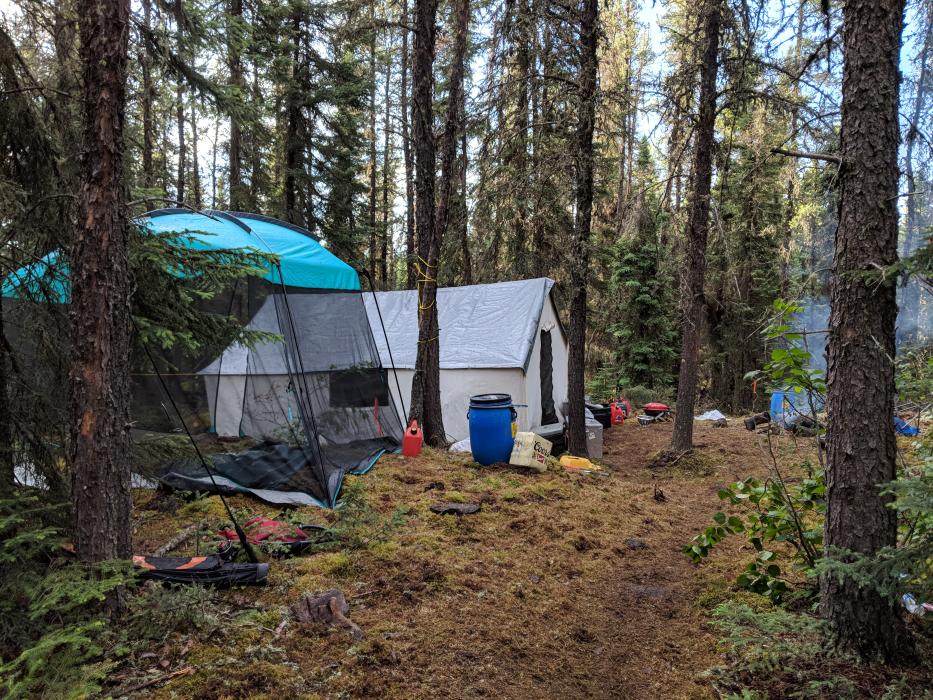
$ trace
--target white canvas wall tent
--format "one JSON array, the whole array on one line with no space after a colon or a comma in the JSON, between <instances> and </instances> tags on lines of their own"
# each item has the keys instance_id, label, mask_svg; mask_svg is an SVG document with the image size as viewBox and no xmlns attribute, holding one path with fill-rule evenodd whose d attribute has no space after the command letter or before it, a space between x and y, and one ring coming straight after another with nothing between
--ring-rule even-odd
<instances>
[{"instance_id":1,"label":"white canvas wall tent","mask_svg":"<svg viewBox=\"0 0 933 700\"><path fill-rule=\"evenodd\" d=\"M471 395L487 393L509 393L518 408L519 430L562 422L561 406L567 400L567 339L552 296L554 282L547 278L525 280L439 289L437 299L440 333L440 381L444 427L450 440L459 441L469 436L467 412ZM409 404L418 344L417 294L414 290L364 293L367 312L382 365L395 368L402 393L401 398L393 377L389 376L389 387L398 412Z\"/></svg>"}]
</instances>

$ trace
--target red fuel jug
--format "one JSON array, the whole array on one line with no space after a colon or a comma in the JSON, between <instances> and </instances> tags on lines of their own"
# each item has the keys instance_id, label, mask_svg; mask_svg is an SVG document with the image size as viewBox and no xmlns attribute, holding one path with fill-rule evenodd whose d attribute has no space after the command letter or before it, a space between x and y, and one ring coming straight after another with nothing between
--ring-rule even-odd
<instances>
[{"instance_id":1,"label":"red fuel jug","mask_svg":"<svg viewBox=\"0 0 933 700\"><path fill-rule=\"evenodd\" d=\"M409 457L417 457L421 453L423 442L423 434L416 420L412 420L405 432L403 439L402 454Z\"/></svg>"},{"instance_id":2,"label":"red fuel jug","mask_svg":"<svg viewBox=\"0 0 933 700\"><path fill-rule=\"evenodd\" d=\"M611 412L611 425L620 425L624 424L625 411L623 407L619 406L617 402L612 402L610 406Z\"/></svg>"}]
</instances>

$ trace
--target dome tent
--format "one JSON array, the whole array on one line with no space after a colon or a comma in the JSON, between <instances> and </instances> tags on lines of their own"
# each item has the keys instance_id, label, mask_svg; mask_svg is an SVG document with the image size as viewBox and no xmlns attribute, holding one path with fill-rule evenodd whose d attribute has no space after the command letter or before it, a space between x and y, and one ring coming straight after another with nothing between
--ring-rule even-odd
<instances>
[{"instance_id":1,"label":"dome tent","mask_svg":"<svg viewBox=\"0 0 933 700\"><path fill-rule=\"evenodd\" d=\"M205 250L251 249L278 257L261 275L240 280L225 294L206 303L212 311L236 316L248 329L262 331L261 341L245 346L233 345L218 356L192 357L174 349L162 354L151 348L157 370L138 361L133 367L132 414L136 436L147 442L175 435L186 426L212 461L213 481L198 461L182 459L159 465L155 473L168 485L183 489L249 492L271 502L334 506L345 473L366 471L384 451L397 448L402 437L401 421L388 399L388 383L370 329L356 271L327 250L309 231L271 218L235 212L164 209L147 213L135 221L148 231L178 235L185 246ZM12 273L3 284L3 297L68 301L67 269L54 252L40 262ZM232 454L220 437L233 437L239 450Z\"/></svg>"}]
</instances>

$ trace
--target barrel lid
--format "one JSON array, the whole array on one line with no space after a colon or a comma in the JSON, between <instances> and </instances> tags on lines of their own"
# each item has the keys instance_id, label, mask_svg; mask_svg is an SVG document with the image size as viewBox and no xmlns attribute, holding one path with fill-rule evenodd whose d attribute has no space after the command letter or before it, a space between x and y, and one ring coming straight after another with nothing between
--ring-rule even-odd
<instances>
[{"instance_id":1,"label":"barrel lid","mask_svg":"<svg viewBox=\"0 0 933 700\"><path fill-rule=\"evenodd\" d=\"M511 403L511 395L503 393L490 393L471 396L470 400L471 404L480 405L507 405Z\"/></svg>"}]
</instances>

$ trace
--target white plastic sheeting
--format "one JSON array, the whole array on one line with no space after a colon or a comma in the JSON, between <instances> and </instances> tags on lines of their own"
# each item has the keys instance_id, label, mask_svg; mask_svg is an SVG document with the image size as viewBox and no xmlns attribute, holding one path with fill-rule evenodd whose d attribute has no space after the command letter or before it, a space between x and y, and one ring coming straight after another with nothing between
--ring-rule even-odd
<instances>
[{"instance_id":1,"label":"white plastic sheeting","mask_svg":"<svg viewBox=\"0 0 933 700\"><path fill-rule=\"evenodd\" d=\"M439 289L437 301L440 332L440 368L445 369L492 368L526 368L535 341L543 306L554 283L548 278L525 280ZM392 358L397 369L414 369L416 359L418 335L417 290L377 292L379 308L391 346ZM365 293L364 297L372 331L383 365L389 368L392 364L372 293Z\"/></svg>"},{"instance_id":2,"label":"white plastic sheeting","mask_svg":"<svg viewBox=\"0 0 933 700\"><path fill-rule=\"evenodd\" d=\"M695 416L695 420L702 421L716 421L726 419L726 416L718 410L710 410L698 416Z\"/></svg>"}]
</instances>

